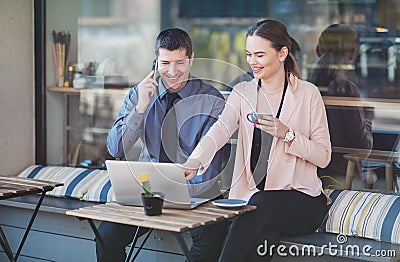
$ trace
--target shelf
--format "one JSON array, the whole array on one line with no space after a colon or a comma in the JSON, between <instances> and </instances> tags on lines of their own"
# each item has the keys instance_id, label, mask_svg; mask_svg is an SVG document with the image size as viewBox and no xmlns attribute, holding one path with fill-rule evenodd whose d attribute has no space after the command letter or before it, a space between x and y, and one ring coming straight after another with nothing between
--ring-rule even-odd
<instances>
[{"instance_id":1,"label":"shelf","mask_svg":"<svg viewBox=\"0 0 400 262\"><path fill-rule=\"evenodd\" d=\"M108 133L111 128L112 127L108 128L90 127L82 127L72 126L68 125L67 127L66 125L66 131L81 131L90 133L103 134L108 134Z\"/></svg>"},{"instance_id":2,"label":"shelf","mask_svg":"<svg viewBox=\"0 0 400 262\"><path fill-rule=\"evenodd\" d=\"M98 94L103 95L101 94L120 95L126 95L130 89L131 88L111 89L90 88L83 88L63 87L47 87L47 91L51 92L66 93L73 93L77 94L84 93Z\"/></svg>"},{"instance_id":3,"label":"shelf","mask_svg":"<svg viewBox=\"0 0 400 262\"><path fill-rule=\"evenodd\" d=\"M398 99L391 99L369 98L346 97L323 96L323 100L325 104L325 106L332 106L365 107L371 107L389 110L396 112L400 110L400 100Z\"/></svg>"}]
</instances>

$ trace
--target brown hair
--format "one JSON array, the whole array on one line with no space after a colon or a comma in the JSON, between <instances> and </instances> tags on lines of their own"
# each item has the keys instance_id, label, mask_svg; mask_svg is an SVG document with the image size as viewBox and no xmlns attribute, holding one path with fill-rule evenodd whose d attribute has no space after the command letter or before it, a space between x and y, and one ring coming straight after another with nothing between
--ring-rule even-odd
<instances>
[{"instance_id":1,"label":"brown hair","mask_svg":"<svg viewBox=\"0 0 400 262\"><path fill-rule=\"evenodd\" d=\"M275 50L279 52L282 48L286 46L290 51L291 45L291 39L288 33L285 25L278 21L266 19L259 22L250 28L247 33L246 37L255 35L266 39L272 42L272 46ZM289 53L284 62L284 66L287 78L290 72L300 78L300 73L296 62L292 54Z\"/></svg>"}]
</instances>

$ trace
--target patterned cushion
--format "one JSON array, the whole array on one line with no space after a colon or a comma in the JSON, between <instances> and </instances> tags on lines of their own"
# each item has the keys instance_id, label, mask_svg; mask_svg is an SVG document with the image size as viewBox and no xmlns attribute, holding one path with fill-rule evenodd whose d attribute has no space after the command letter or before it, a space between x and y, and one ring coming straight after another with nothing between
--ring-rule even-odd
<instances>
[{"instance_id":1,"label":"patterned cushion","mask_svg":"<svg viewBox=\"0 0 400 262\"><path fill-rule=\"evenodd\" d=\"M330 197L332 201L326 218L322 225L322 229L328 232L352 236L356 236L394 243L400 244L400 196L395 195L391 195L373 192L368 192L344 190L336 190L330 192Z\"/></svg>"},{"instance_id":2,"label":"patterned cushion","mask_svg":"<svg viewBox=\"0 0 400 262\"><path fill-rule=\"evenodd\" d=\"M61 197L68 197L82 199L92 185L93 186L97 181L97 176L104 171L102 170L79 168L59 166L50 166L32 165L21 172L18 176L38 179L64 183L64 186L56 188L46 194Z\"/></svg>"},{"instance_id":3,"label":"patterned cushion","mask_svg":"<svg viewBox=\"0 0 400 262\"><path fill-rule=\"evenodd\" d=\"M83 197L82 200L88 201L99 202L103 202L101 203L115 201L115 198L114 193L111 186L111 183L109 179L108 172L105 170L101 170L97 176L96 177L96 182L91 186L87 192Z\"/></svg>"}]
</instances>

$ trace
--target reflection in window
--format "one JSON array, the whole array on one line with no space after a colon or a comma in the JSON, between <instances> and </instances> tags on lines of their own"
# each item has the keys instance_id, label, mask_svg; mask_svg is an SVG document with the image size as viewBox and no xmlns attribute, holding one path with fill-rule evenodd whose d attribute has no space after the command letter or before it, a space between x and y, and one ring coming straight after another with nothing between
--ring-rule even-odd
<instances>
[{"instance_id":1,"label":"reflection in window","mask_svg":"<svg viewBox=\"0 0 400 262\"><path fill-rule=\"evenodd\" d=\"M128 76L129 82L137 83L151 71L151 63L154 58L154 41L160 29L159 1L153 0L144 1L136 0L107 0L95 1L82 1L82 12L78 26L78 63L85 63L94 62L98 65L107 58L116 63L114 75Z\"/></svg>"}]
</instances>

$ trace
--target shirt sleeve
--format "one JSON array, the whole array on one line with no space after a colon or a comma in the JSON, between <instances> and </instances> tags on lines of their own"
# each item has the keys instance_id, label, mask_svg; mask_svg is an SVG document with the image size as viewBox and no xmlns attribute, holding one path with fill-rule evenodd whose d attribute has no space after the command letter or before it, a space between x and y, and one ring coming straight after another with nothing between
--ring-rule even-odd
<instances>
[{"instance_id":1,"label":"shirt sleeve","mask_svg":"<svg viewBox=\"0 0 400 262\"><path fill-rule=\"evenodd\" d=\"M140 136L143 131L143 123L144 113L138 113L134 110L138 100L137 91L137 86L133 87L129 93L126 97L122 106L119 112L118 117L110 131L107 137L107 147L109 152L113 157L117 157L121 158L125 156L125 152L124 150L133 148L134 144L136 143Z\"/></svg>"},{"instance_id":2,"label":"shirt sleeve","mask_svg":"<svg viewBox=\"0 0 400 262\"><path fill-rule=\"evenodd\" d=\"M229 96L226 104L224 108L217 121L213 125L194 150L190 156L187 163L188 163L189 167L192 161L197 162L198 160L201 164L199 172L200 175L207 171L208 167L213 164L213 157L226 143L239 126L238 123L239 116L240 114L238 110L240 107L239 103L240 99L240 95L238 95L236 90L234 89Z\"/></svg>"},{"instance_id":3,"label":"shirt sleeve","mask_svg":"<svg viewBox=\"0 0 400 262\"><path fill-rule=\"evenodd\" d=\"M188 182L191 184L197 184L202 183L203 185L200 191L198 189L194 191L198 191L192 194L197 195L207 190L207 188L212 186L212 183L207 182L218 176L221 172L223 168L224 158L224 149L222 148L217 151L211 161L210 167L205 172L198 176L196 176ZM212 106L212 112L209 117L203 130L201 137L204 137L213 125L217 122L217 118L214 116L219 116L223 110L225 105L225 99L221 96L217 96Z\"/></svg>"}]
</instances>

